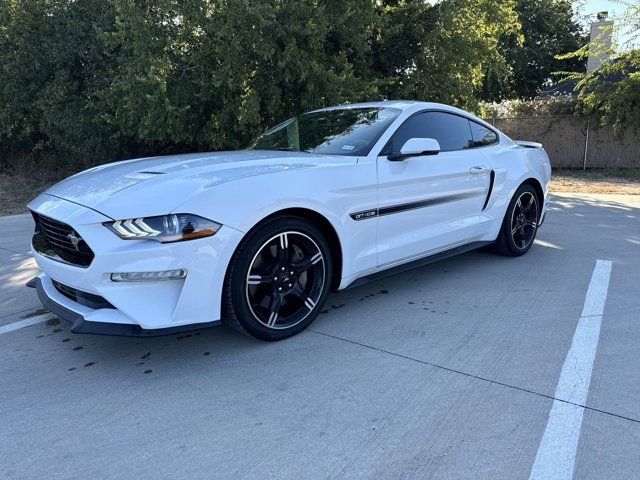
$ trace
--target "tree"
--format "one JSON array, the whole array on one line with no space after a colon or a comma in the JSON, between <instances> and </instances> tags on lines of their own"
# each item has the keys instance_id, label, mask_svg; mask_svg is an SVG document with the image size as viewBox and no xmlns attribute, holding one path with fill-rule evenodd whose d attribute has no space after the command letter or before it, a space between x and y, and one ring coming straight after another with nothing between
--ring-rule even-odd
<instances>
[{"instance_id":1,"label":"tree","mask_svg":"<svg viewBox=\"0 0 640 480\"><path fill-rule=\"evenodd\" d=\"M421 0L229 0L222 2L194 0L4 0L0 5L0 149L2 163L26 154L53 168L75 169L111 160L153 154L243 147L260 132L294 114L332 104L389 98L433 100L473 108L488 65L505 64L497 46L500 38L518 32L515 0L443 0L433 5Z\"/></svg>"},{"instance_id":2,"label":"tree","mask_svg":"<svg viewBox=\"0 0 640 480\"><path fill-rule=\"evenodd\" d=\"M442 102L473 109L477 106L477 91L481 88L488 66L504 64L504 60L498 48L499 39L511 35L517 35L519 28L514 1L484 0L444 0L433 5L417 0L401 2L387 2L381 10L380 30L375 48L375 69L386 81L382 90L389 97L411 98Z\"/></svg>"},{"instance_id":3,"label":"tree","mask_svg":"<svg viewBox=\"0 0 640 480\"><path fill-rule=\"evenodd\" d=\"M577 71L585 68L585 59L577 57L559 59L557 56L574 51L587 43L588 39L579 23L575 18L571 0L518 0L516 8L519 20L522 26L520 32L503 35L498 46L509 69L493 68L488 70L481 94L484 100L497 101L507 98L533 98L539 90L552 82L554 72L563 71Z\"/></svg>"},{"instance_id":4,"label":"tree","mask_svg":"<svg viewBox=\"0 0 640 480\"><path fill-rule=\"evenodd\" d=\"M115 19L113 5L99 0L82 0L75 2L59 2L36 0L10 1L0 3L0 134L0 152L4 157L24 153L44 153L52 150L66 153L52 169L64 164L68 158L83 159L88 164L118 155L118 145L109 144L110 132L100 120L102 108L93 102L93 94L110 83L110 72L114 63L114 51L102 41L100 31L113 29Z\"/></svg>"},{"instance_id":5,"label":"tree","mask_svg":"<svg viewBox=\"0 0 640 480\"><path fill-rule=\"evenodd\" d=\"M589 74L582 72L575 73L568 77L579 80L576 86L578 94L579 107L583 113L599 115L603 123L611 124L618 133L629 127L640 128L640 51L637 47L640 40L640 4L636 2L622 2L626 7L624 14L616 20L614 28L625 30L628 35L626 43L620 46L621 52L615 52L615 46L606 47L597 39L592 43L565 56L569 58L586 58L590 51L595 52L607 47L606 55L612 58Z\"/></svg>"}]
</instances>

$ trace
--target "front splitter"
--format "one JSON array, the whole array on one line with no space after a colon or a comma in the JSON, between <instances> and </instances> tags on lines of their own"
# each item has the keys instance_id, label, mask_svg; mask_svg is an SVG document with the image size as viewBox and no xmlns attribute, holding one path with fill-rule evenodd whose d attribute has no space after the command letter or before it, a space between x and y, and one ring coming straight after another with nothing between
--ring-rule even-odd
<instances>
[{"instance_id":1,"label":"front splitter","mask_svg":"<svg viewBox=\"0 0 640 480\"><path fill-rule=\"evenodd\" d=\"M40 277L35 277L27 283L27 286L36 289L38 296L43 306L60 318L71 323L71 327L70 332L78 334L87 334L117 336L138 337L154 337L195 331L213 327L221 324L220 320L210 322L155 329L145 329L137 325L101 322L87 321L83 315L68 308L58 303L48 296L43 287Z\"/></svg>"}]
</instances>

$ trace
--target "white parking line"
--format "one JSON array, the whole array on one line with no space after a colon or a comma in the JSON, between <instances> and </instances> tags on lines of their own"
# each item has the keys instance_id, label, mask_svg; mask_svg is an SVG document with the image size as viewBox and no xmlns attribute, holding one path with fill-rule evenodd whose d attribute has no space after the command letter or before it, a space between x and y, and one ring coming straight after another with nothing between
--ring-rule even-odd
<instances>
[{"instance_id":1,"label":"white parking line","mask_svg":"<svg viewBox=\"0 0 640 480\"><path fill-rule=\"evenodd\" d=\"M612 261L597 260L588 289L581 317L576 328L570 350L567 354L556 390L554 400L544 434L541 440L534 464L529 479L562 480L572 480L578 442L580 434L584 408L580 406L586 404L593 365L598 345L602 316L606 299L612 266Z\"/></svg>"},{"instance_id":2,"label":"white parking line","mask_svg":"<svg viewBox=\"0 0 640 480\"><path fill-rule=\"evenodd\" d=\"M8 333L16 330L37 324L52 318L51 314L45 314L34 317L11 323L6 325L0 326L0 334Z\"/></svg>"}]
</instances>

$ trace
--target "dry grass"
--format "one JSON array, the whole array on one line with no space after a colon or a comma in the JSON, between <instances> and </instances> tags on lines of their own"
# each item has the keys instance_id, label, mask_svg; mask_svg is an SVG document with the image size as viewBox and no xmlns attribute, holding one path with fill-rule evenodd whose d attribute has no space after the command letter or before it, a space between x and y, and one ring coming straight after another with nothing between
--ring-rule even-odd
<instances>
[{"instance_id":1,"label":"dry grass","mask_svg":"<svg viewBox=\"0 0 640 480\"><path fill-rule=\"evenodd\" d=\"M640 195L640 168L613 170L607 169L586 171L561 169L554 170L550 191L555 192L621 194L627 194ZM6 215L26 213L26 204L49 186L65 175L58 173L46 173L40 172L36 169L30 169L19 174L0 173L0 215Z\"/></svg>"},{"instance_id":2,"label":"dry grass","mask_svg":"<svg viewBox=\"0 0 640 480\"><path fill-rule=\"evenodd\" d=\"M580 170L558 169L553 171L552 181L550 187L551 192L576 193L619 194L640 195L640 168L630 168L626 169L606 169L588 170L584 171Z\"/></svg>"},{"instance_id":3,"label":"dry grass","mask_svg":"<svg viewBox=\"0 0 640 480\"><path fill-rule=\"evenodd\" d=\"M33 172L28 173L14 174L0 173L0 215L6 215L27 213L26 204L51 185L57 181L56 175Z\"/></svg>"}]
</instances>

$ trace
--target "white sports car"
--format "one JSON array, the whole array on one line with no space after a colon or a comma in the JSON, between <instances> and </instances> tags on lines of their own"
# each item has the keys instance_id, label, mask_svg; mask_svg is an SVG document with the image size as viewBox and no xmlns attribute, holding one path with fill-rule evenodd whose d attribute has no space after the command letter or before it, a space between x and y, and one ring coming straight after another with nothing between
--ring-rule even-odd
<instances>
[{"instance_id":1,"label":"white sports car","mask_svg":"<svg viewBox=\"0 0 640 480\"><path fill-rule=\"evenodd\" d=\"M58 183L28 204L36 224L31 250L42 272L31 282L45 307L73 323L72 332L126 335L156 335L209 326L222 321L244 333L265 340L277 340L299 333L316 318L330 290L339 290L456 253L493 243L499 253L518 257L529 250L546 212L551 169L548 157L540 144L514 141L484 121L464 111L442 104L402 101L386 101L320 109L292 118L261 135L247 150L144 158L94 167Z\"/></svg>"}]
</instances>

